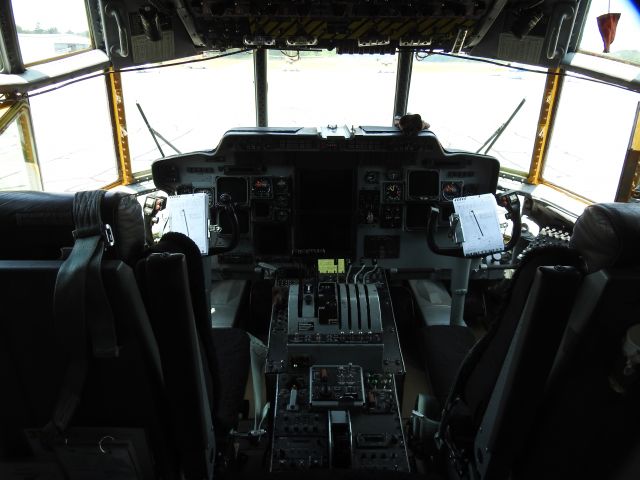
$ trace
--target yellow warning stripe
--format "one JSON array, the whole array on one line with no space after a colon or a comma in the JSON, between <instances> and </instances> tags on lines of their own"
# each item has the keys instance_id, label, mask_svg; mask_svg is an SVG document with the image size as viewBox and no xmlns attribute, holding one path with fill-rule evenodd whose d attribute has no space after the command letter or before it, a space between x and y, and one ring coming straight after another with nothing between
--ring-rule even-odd
<instances>
[{"instance_id":1,"label":"yellow warning stripe","mask_svg":"<svg viewBox=\"0 0 640 480\"><path fill-rule=\"evenodd\" d=\"M428 28L435 23L439 19L433 18L427 18L429 19L423 21L419 23L418 27L417 27L419 31L421 31Z\"/></svg>"},{"instance_id":2,"label":"yellow warning stripe","mask_svg":"<svg viewBox=\"0 0 640 480\"><path fill-rule=\"evenodd\" d=\"M308 25L307 28L307 32L311 35L318 36L322 28L325 24L323 21L316 20L312 20Z\"/></svg>"},{"instance_id":3,"label":"yellow warning stripe","mask_svg":"<svg viewBox=\"0 0 640 480\"><path fill-rule=\"evenodd\" d=\"M351 38L359 38L365 33L371 29L374 25L374 22L368 21L367 21L363 23L363 24L360 28L356 30L351 32Z\"/></svg>"},{"instance_id":4,"label":"yellow warning stripe","mask_svg":"<svg viewBox=\"0 0 640 480\"><path fill-rule=\"evenodd\" d=\"M364 24L363 23L367 21L366 17L358 20L353 22L349 25L349 29L350 31L354 31Z\"/></svg>"},{"instance_id":5,"label":"yellow warning stripe","mask_svg":"<svg viewBox=\"0 0 640 480\"><path fill-rule=\"evenodd\" d=\"M398 28L402 26L403 24L402 22L394 21L390 21L390 23L381 30L381 33L383 33L383 35L390 36L395 35Z\"/></svg>"},{"instance_id":6,"label":"yellow warning stripe","mask_svg":"<svg viewBox=\"0 0 640 480\"><path fill-rule=\"evenodd\" d=\"M271 35L272 31L273 31L279 26L279 22L278 22L271 20L270 20L264 28L264 30L265 34L270 35Z\"/></svg>"},{"instance_id":7,"label":"yellow warning stripe","mask_svg":"<svg viewBox=\"0 0 640 480\"><path fill-rule=\"evenodd\" d=\"M439 33L444 34L449 32L453 30L454 28L459 26L462 22L462 20L458 19L452 21L449 25L439 30Z\"/></svg>"},{"instance_id":8,"label":"yellow warning stripe","mask_svg":"<svg viewBox=\"0 0 640 480\"><path fill-rule=\"evenodd\" d=\"M406 22L402 28L398 30L397 34L398 38L400 38L406 34L409 30L417 28L416 27L416 23L412 21L408 21L410 22Z\"/></svg>"}]
</instances>

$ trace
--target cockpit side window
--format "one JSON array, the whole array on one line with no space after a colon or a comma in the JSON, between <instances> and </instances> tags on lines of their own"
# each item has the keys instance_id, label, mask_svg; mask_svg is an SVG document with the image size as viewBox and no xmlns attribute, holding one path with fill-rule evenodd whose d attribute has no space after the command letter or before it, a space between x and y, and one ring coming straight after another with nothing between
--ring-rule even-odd
<instances>
[{"instance_id":1,"label":"cockpit side window","mask_svg":"<svg viewBox=\"0 0 640 480\"><path fill-rule=\"evenodd\" d=\"M28 106L25 101L0 108L0 190L42 190L40 179L38 162L34 144Z\"/></svg>"},{"instance_id":2,"label":"cockpit side window","mask_svg":"<svg viewBox=\"0 0 640 480\"><path fill-rule=\"evenodd\" d=\"M578 48L579 52L602 57L608 59L640 66L640 10L637 6L637 2L630 0L614 0L610 1L598 0L592 0L586 18ZM611 29L615 31L614 40L606 45L600 31L604 30L604 36L611 35Z\"/></svg>"},{"instance_id":3,"label":"cockpit side window","mask_svg":"<svg viewBox=\"0 0 640 480\"><path fill-rule=\"evenodd\" d=\"M62 1L40 0L12 0L12 6L23 63L27 66L66 56L93 48L85 4L84 0L66 0Z\"/></svg>"},{"instance_id":4,"label":"cockpit side window","mask_svg":"<svg viewBox=\"0 0 640 480\"><path fill-rule=\"evenodd\" d=\"M118 180L117 164L104 76L100 76L79 82L39 95L34 91L30 100L35 135L37 143L44 188L49 191L75 191L99 188Z\"/></svg>"},{"instance_id":5,"label":"cockpit side window","mask_svg":"<svg viewBox=\"0 0 640 480\"><path fill-rule=\"evenodd\" d=\"M635 117L640 99L640 94L577 78L566 76L563 80L563 85L543 173L544 180L596 202L609 202L615 199L623 164L635 123Z\"/></svg>"}]
</instances>

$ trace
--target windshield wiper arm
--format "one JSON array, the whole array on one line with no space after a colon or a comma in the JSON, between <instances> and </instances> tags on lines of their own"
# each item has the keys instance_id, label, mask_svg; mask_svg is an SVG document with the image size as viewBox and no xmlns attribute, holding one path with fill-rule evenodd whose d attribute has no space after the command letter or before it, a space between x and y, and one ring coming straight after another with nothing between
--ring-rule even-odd
<instances>
[{"instance_id":1,"label":"windshield wiper arm","mask_svg":"<svg viewBox=\"0 0 640 480\"><path fill-rule=\"evenodd\" d=\"M490 151L493 146L504 132L510 123L519 111L526 101L526 98L523 98L519 104L507 120L507 121L500 126L485 142L475 153L480 153L486 145L486 149L484 152L485 156Z\"/></svg>"},{"instance_id":2,"label":"windshield wiper arm","mask_svg":"<svg viewBox=\"0 0 640 480\"><path fill-rule=\"evenodd\" d=\"M142 117L144 122L152 137L162 157L165 158L166 156L163 151L159 142L158 139L159 138L166 144L171 148L178 154L183 153L180 151L170 142L162 135L154 129L153 129L148 121L146 116L140 104L136 101L136 105Z\"/></svg>"}]
</instances>

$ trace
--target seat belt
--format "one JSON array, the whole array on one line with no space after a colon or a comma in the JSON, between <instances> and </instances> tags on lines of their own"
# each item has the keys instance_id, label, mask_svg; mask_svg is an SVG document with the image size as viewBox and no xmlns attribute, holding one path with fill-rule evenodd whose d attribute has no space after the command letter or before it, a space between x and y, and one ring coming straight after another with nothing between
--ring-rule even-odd
<instances>
[{"instance_id":1,"label":"seat belt","mask_svg":"<svg viewBox=\"0 0 640 480\"><path fill-rule=\"evenodd\" d=\"M54 316L61 343L67 349L68 363L52 418L44 428L45 436L52 440L57 434L64 432L79 404L88 371L89 357L87 338L88 333L93 356L97 358L116 358L119 353L113 316L105 290L101 274L101 266L104 249L115 244L111 226L103 224L100 211L102 200L106 192L102 190L75 193L73 205L73 213L75 228L73 233L75 241L70 254L59 269L54 290Z\"/></svg>"}]
</instances>

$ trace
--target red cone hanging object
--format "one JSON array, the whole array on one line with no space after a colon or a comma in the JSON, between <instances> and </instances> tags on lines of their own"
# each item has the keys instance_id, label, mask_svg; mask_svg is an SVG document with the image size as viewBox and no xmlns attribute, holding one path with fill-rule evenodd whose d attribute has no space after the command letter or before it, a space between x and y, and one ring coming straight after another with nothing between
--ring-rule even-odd
<instances>
[{"instance_id":1,"label":"red cone hanging object","mask_svg":"<svg viewBox=\"0 0 640 480\"><path fill-rule=\"evenodd\" d=\"M609 53L610 49L610 46L613 42L615 38L617 26L621 13L608 13L597 17L597 21L599 30L604 44L604 53Z\"/></svg>"}]
</instances>

